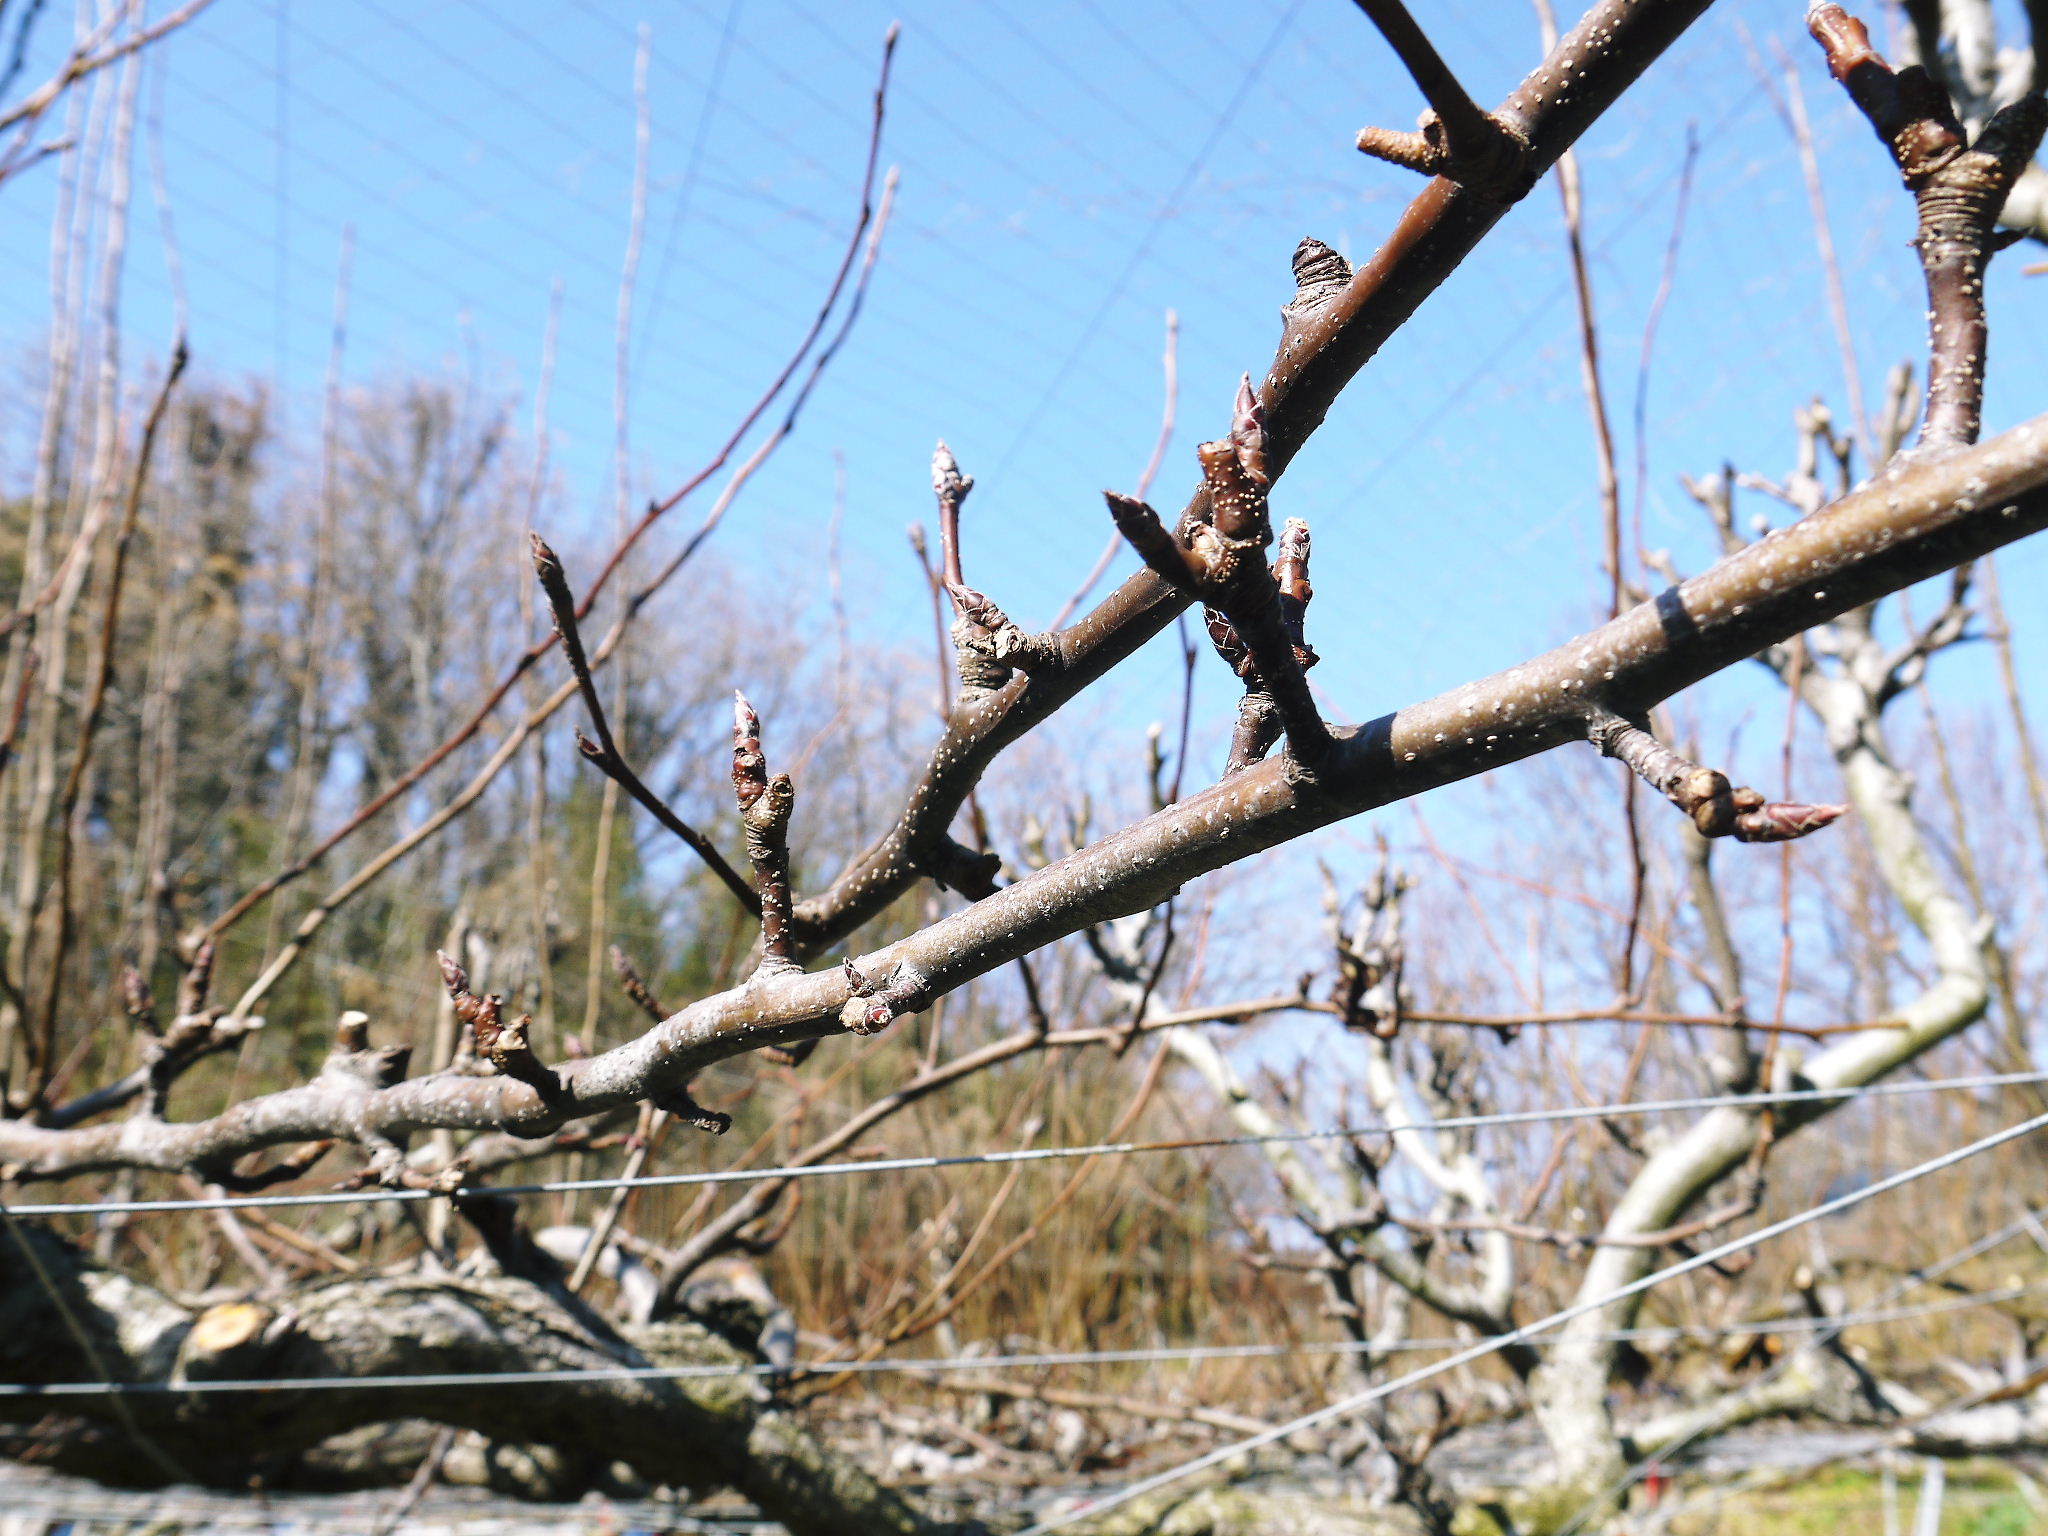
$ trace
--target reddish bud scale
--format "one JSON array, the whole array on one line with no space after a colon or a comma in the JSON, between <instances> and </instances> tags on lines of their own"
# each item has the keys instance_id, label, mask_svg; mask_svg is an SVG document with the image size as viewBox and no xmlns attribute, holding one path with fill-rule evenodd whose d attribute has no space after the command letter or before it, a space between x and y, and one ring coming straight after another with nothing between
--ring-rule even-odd
<instances>
[{"instance_id":1,"label":"reddish bud scale","mask_svg":"<svg viewBox=\"0 0 2048 1536\"><path fill-rule=\"evenodd\" d=\"M1737 816L1733 834L1739 841L1765 843L1795 840L1825 827L1847 813L1849 806L1839 804L1811 805L1773 802Z\"/></svg>"},{"instance_id":2,"label":"reddish bud scale","mask_svg":"<svg viewBox=\"0 0 2048 1536\"><path fill-rule=\"evenodd\" d=\"M743 810L751 806L767 789L766 763L760 739L760 719L744 694L736 690L734 696L734 742L732 777L738 802Z\"/></svg>"},{"instance_id":3,"label":"reddish bud scale","mask_svg":"<svg viewBox=\"0 0 2048 1536\"><path fill-rule=\"evenodd\" d=\"M1247 374L1240 381L1230 433L1225 439L1200 444L1196 452L1210 496L1210 523L1228 539L1256 539L1262 542L1271 536L1266 517L1266 496L1270 483L1265 450L1264 416Z\"/></svg>"}]
</instances>

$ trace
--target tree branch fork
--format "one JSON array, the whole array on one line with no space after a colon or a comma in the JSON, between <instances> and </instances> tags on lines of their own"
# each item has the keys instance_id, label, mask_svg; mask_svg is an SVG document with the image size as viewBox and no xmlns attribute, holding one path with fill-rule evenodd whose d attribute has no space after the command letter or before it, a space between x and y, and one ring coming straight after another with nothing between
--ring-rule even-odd
<instances>
[{"instance_id":1,"label":"tree branch fork","mask_svg":"<svg viewBox=\"0 0 2048 1536\"><path fill-rule=\"evenodd\" d=\"M1305 782L1278 758L1253 765L846 966L796 973L757 972L746 984L689 1005L630 1043L550 1070L555 1086L545 1093L518 1075L442 1073L378 1086L335 1072L190 1123L143 1119L57 1130L16 1121L0 1124L0 1166L19 1180L125 1168L171 1171L222 1165L265 1147L334 1138L372 1146L430 1129L507 1130L537 1137L574 1120L677 1089L711 1062L843 1031L851 1019L874 1028L1085 926L1150 908L1191 879L1323 826L1572 741L1589 740L1602 711L1631 718L1703 678L1822 622L2048 526L2048 414L1974 447L1910 466L1728 556L1712 568L1551 652L1350 731L1336 732L1319 774Z\"/></svg>"},{"instance_id":2,"label":"tree branch fork","mask_svg":"<svg viewBox=\"0 0 2048 1536\"><path fill-rule=\"evenodd\" d=\"M797 906L794 919L801 949L814 955L854 931L925 876L940 875L957 853L946 832L982 772L997 755L1167 627L1194 599L1149 569L1136 573L1075 624L1046 636L1031 670L1014 672L1000 688L964 690L894 825L851 862L830 886ZM1347 384L1505 214L1508 202L1439 178L1414 199L1374 255L1355 269L1321 242L1304 239L1294 257L1297 294L1283 309L1284 330L1270 369L1257 384L1267 475L1276 482ZM1539 177L1707 7L1711 0L1598 0L1492 115L1527 140L1526 175ZM1189 500L1178 526L1210 521L1206 481ZM1368 8L1382 24L1392 5Z\"/></svg>"}]
</instances>

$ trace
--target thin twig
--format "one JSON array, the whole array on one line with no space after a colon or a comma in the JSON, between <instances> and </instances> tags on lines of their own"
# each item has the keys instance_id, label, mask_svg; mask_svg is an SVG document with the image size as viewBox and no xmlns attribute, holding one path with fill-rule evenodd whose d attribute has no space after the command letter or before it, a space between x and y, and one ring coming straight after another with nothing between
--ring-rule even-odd
<instances>
[{"instance_id":1,"label":"thin twig","mask_svg":"<svg viewBox=\"0 0 2048 1536\"><path fill-rule=\"evenodd\" d=\"M1354 0L1384 36L1431 106L1421 119L1418 132L1404 133L1369 127L1358 132L1357 148L1367 154L1426 174L1442 176L1483 195L1510 202L1527 190L1524 166L1529 157L1529 143L1518 130L1476 105L1408 12L1401 0Z\"/></svg>"},{"instance_id":2,"label":"thin twig","mask_svg":"<svg viewBox=\"0 0 2048 1536\"><path fill-rule=\"evenodd\" d=\"M655 502L609 553L578 604L577 618L587 618L609 580L654 525L720 472L810 359L811 368L778 429L736 473L725 494L676 557L625 606L629 618L686 563L717 524L734 491L789 434L800 409L860 311L861 280L872 266L876 229L887 221L887 189L878 203L875 191L891 64L899 30L892 26L886 38L861 186L859 214L840 263L806 331L780 371L748 409L713 457L663 500ZM206 926L203 937L219 937L279 889L299 879L470 741L525 674L558 642L553 632L529 646L511 665L467 719L434 748L360 806L317 845L245 891ZM812 355L851 280L856 290L836 339Z\"/></svg>"},{"instance_id":3,"label":"thin twig","mask_svg":"<svg viewBox=\"0 0 2048 1536\"><path fill-rule=\"evenodd\" d=\"M114 540L99 637L98 656L77 730L79 741L59 797L56 817L60 835L54 897L56 927L39 1032L34 1038L34 1059L39 1076L32 1092L39 1102L47 1089L54 1056L58 1005L63 992L63 974L72 935L71 898L79 830L74 824L113 674L125 574L158 437L174 390L190 359L182 336L174 346L170 363L147 417L123 512Z\"/></svg>"},{"instance_id":4,"label":"thin twig","mask_svg":"<svg viewBox=\"0 0 2048 1536\"><path fill-rule=\"evenodd\" d=\"M147 27L139 28L115 43L103 47L106 35L104 30L78 44L52 78L13 107L0 112L0 132L20 124L33 124L64 92L79 81L153 43L188 23L211 4L213 0L187 0L186 4ZM125 8L117 8L109 13L109 29Z\"/></svg>"},{"instance_id":5,"label":"thin twig","mask_svg":"<svg viewBox=\"0 0 2048 1536\"><path fill-rule=\"evenodd\" d=\"M558 637L591 723L595 741L578 733L578 747L584 757L622 787L663 826L691 848L727 889L755 916L760 912L759 898L707 837L682 819L646 785L620 752L610 727L580 634L577 606L558 556L537 533L530 536L531 556L536 574L547 599Z\"/></svg>"}]
</instances>

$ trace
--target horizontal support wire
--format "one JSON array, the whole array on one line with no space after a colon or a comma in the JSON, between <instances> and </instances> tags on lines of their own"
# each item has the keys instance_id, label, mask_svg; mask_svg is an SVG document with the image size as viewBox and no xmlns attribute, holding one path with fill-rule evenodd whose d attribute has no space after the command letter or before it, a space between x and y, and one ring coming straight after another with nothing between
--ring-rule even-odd
<instances>
[{"instance_id":1,"label":"horizontal support wire","mask_svg":"<svg viewBox=\"0 0 2048 1536\"><path fill-rule=\"evenodd\" d=\"M460 1188L450 1195L434 1190L377 1188L307 1193L257 1194L178 1199L8 1204L3 1208L12 1216L87 1216L355 1204L485 1196L521 1196L620 1189L707 1185L1021 1163L1389 1135L1414 1130L1452 1130L1683 1112L1692 1110L1754 1107L1996 1088L2048 1081L2048 1069L1863 1086L1793 1089L1736 1095L1702 1096L1401 1121L1258 1134L1096 1144L664 1174L560 1180Z\"/></svg>"},{"instance_id":2,"label":"horizontal support wire","mask_svg":"<svg viewBox=\"0 0 2048 1536\"><path fill-rule=\"evenodd\" d=\"M1165 1346L1136 1349L802 1362L781 1367L766 1364L632 1367L338 1377L216 1379L179 1382L0 1383L0 1397L65 1397L369 1389L397 1387L431 1388L637 1380L677 1380L780 1376L790 1379L847 1374L936 1374L996 1369L1026 1369L1279 1358L1319 1355L1394 1354L1457 1349L1472 1340L1451 1335L1383 1341L1336 1340L1226 1345ZM1719 1327L1664 1325L1604 1331L1601 1340L1636 1342L1836 1332L1856 1326L1904 1321L1998 1304L2048 1290L2048 1281L2039 1281L1903 1307L1879 1307L1831 1316L1752 1320ZM1903 1286L1906 1290L1981 1249L1975 1244L1972 1251L1912 1276ZM2020 1229L2017 1223L1999 1238L2006 1241Z\"/></svg>"},{"instance_id":3,"label":"horizontal support wire","mask_svg":"<svg viewBox=\"0 0 2048 1536\"><path fill-rule=\"evenodd\" d=\"M1645 1292L1668 1281L1719 1262L1789 1232L1834 1215L2048 1127L2048 1114L2044 1112L1862 1187L1703 1250L1596 1297L1585 1299L1517 1328L1481 1340L1439 1360L1136 1481L1109 1495L1092 1497L1019 1531L1016 1536L1044 1536L1222 1463L1354 1413L1371 1404L1510 1347L1534 1340L1570 1321Z\"/></svg>"},{"instance_id":4,"label":"horizontal support wire","mask_svg":"<svg viewBox=\"0 0 2048 1536\"><path fill-rule=\"evenodd\" d=\"M1987 1234L1941 1262L1914 1270L1886 1289L1872 1305L1880 1310L1914 1288L2026 1231L2032 1233L2040 1244L2043 1236L2038 1209L2030 1209L1998 1231ZM1698 1427L1683 1437L1633 1460L1609 1486L1586 1501L1579 1514L1560 1531L1560 1536L1578 1536L1608 1498L1620 1495L1655 1468L1678 1458L1687 1448L1713 1431L1704 1420ZM1846 1315L1817 1321L1807 1349L1826 1348L1857 1320ZM1904 1421L1909 1424L1954 1412L1999 1389L2003 1382ZM1757 1392L1792 1368L1797 1357L1789 1352L1748 1388ZM1886 1442L1881 1436L1872 1449Z\"/></svg>"}]
</instances>

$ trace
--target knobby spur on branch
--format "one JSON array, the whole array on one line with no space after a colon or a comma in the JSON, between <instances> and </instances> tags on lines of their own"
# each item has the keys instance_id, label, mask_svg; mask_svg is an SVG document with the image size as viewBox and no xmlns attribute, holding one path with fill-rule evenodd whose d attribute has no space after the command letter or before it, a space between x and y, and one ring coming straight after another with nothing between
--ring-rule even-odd
<instances>
[{"instance_id":1,"label":"knobby spur on branch","mask_svg":"<svg viewBox=\"0 0 2048 1536\"><path fill-rule=\"evenodd\" d=\"M1564 1296L1585 1305L1547 1355L1518 1343L1501 1361L1544 1434L1546 1458L1490 1528L1563 1532L1620 1508L1645 1456L1772 1414L1823 1411L1850 1369L1819 1345L1755 1387L1658 1419L1618 1423L1611 1397L1641 1300L1592 1305L1651 1274L1657 1257L1759 1210L1771 1150L1838 1104L1717 1105L1661 1145L1637 1145L1599 1232L1539 1225L1547 1173L1516 1217L1459 1123L1479 1111L1477 1059L1424 1028L1479 1023L1508 1043L1538 1019L1432 1017L1409 996L1401 872L1383 867L1356 916L1332 893L1336 990L1175 1011L1156 994L1188 883L1333 824L1551 750L1613 759L1680 812L1713 1014L1668 1017L1725 1035L1711 1068L1727 1096L1785 1087L1782 1035L1813 1035L1798 1083L1853 1091L1917 1059L1983 1015L2001 985L1987 919L1942 890L1881 717L1970 626L1972 564L2048 525L2048 414L1982 441L1988 263L2015 238L2041 234L2046 34L1989 80L1952 36L1971 6L1907 5L1918 62L1894 68L1841 5L1815 5L1805 20L1830 74L1872 126L1911 195L1929 311L1924 410L1902 379L1877 434L1853 446L1818 408L1802 420L1800 470L1773 491L1798 518L1751 540L1735 530L1732 475L1692 483L1723 555L1552 651L1353 727L1329 721L1308 672L1346 639L1313 599L1310 541L1347 538L1343 515L1289 506L1281 478L1342 391L1502 218L1710 5L1710 0L1602 0L1493 111L1475 104L1400 0L1359 0L1428 103L1416 132L1365 128L1359 150L1429 178L1365 263L1302 239L1275 356L1215 411L1177 515L1112 488L1107 513L1142 568L1072 624L1034 633L971 579L972 480L942 441L931 463L953 682L943 726L882 831L807 893L793 843L813 802L795 734L734 693L730 776L737 827L698 826L657 789L600 677L653 597L700 551L744 483L790 433L861 310L897 187L878 172L895 33L885 50L854 229L808 334L705 471L647 512L585 573L534 533L528 555L551 632L486 681L480 705L401 768L337 828L189 922L154 969L178 978L166 1021L148 967L87 977L79 827L118 646L123 580L185 364L176 354L132 449L109 447L73 538L7 618L0 776L54 763L35 806L1 1014L8 1082L0 1152L11 1207L39 1180L134 1194L149 1173L184 1191L399 1192L435 1262L382 1267L270 1223L260 1245L220 1199L228 1242L310 1256L323 1277L226 1300L125 1277L109 1248L6 1213L7 1381L102 1384L99 1394L4 1397L14 1421L70 1415L54 1459L132 1480L243 1484L289 1458L397 1420L433 1427L400 1461L445 1470L455 1441L546 1446L529 1491L604 1485L730 1486L792 1532L928 1531L1025 1522L1017 1510L960 1511L893 1486L803 1411L892 1345L939 1328L1000 1265L968 1242L939 1285L861 1339L796 1369L789 1315L748 1266L790 1233L800 1172L857 1153L884 1119L1008 1062L1161 1038L1116 1142L1173 1060L1208 1085L1244 1137L1286 1138L1290 1127L1194 1025L1293 1008L1331 1014L1356 1035L1387 1144L1329 1159L1277 1139L1260 1152L1318 1255L1309 1268L1370 1368L1419 1307L1486 1337L1515 1327L1520 1245L1578 1262ZM687 849L748 929L741 973L691 999L663 998L621 949L610 964L648 1027L609 1050L570 1048L487 982L460 932L437 958L448 1028L420 1072L432 1026L344 1013L316 1071L203 1116L173 1115L178 1086L200 1064L278 1030L257 1011L337 912L457 819L563 708L581 710L580 759ZM1156 743L1151 813L1105 833L1002 856L976 793L999 757L1196 608L1206 645L1243 685L1220 777L1168 792ZM1752 1014L1710 877L1710 841L1786 843L1853 814L1885 886L1931 946L1936 978L1922 995L1836 1041ZM629 1228L632 1188L674 1122L724 1135L735 1119L699 1079L753 1053L795 1072L830 1037L888 1035L978 980L1014 967L1027 1025L941 1060L935 1042L906 1079L760 1159L771 1168L668 1247ZM1660 707L1693 684L1755 657L1823 727L1849 801L1775 801L1677 743ZM466 761L506 701L523 712L463 790L307 908L230 1006L215 1001L228 935L275 904L447 762ZM1486 1529L1429 1458L1468 1418L1441 1400L1425 1423L1384 1406L1362 1417L1399 1528ZM541 1156L614 1147L627 1155L585 1226L537 1230L498 1174ZM1084 938L1083 978L1115 1006L1106 1020L1072 1026L1040 969L1068 937ZM1881 640L1873 605L1951 571L1950 602L1899 646ZM740 458L699 528L627 591L672 511ZM96 1030L134 1038L133 1067L81 1087L75 1040ZM1381 1181L1394 1162L1441 1198L1432 1217L1400 1216ZM1049 1409L1131 1412L1099 1394L976 1384ZM1212 1405L1164 1415L1207 1432L1254 1433L1265 1421ZM1282 1497L1187 1530L1297 1519ZM1143 1502L1073 1526L1149 1530ZM1599 1017L1659 1020L1631 988ZM76 658L57 641L72 618L99 634ZM475 1384L510 1372L539 1409ZM618 1291L609 1312L585 1295L596 1276ZM65 89L114 61L82 54ZM351 1476L392 1470L358 1446ZM1446 1126L1408 1123L1417 1094ZM118 994L121 1017L72 1016ZM604 592L619 616L585 636ZM77 608L86 569L101 608Z\"/></svg>"}]
</instances>

